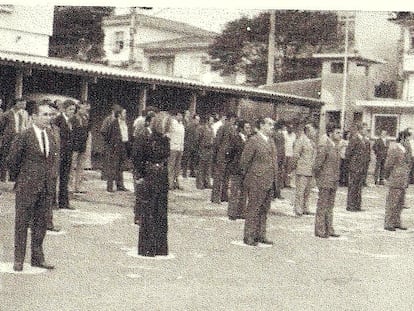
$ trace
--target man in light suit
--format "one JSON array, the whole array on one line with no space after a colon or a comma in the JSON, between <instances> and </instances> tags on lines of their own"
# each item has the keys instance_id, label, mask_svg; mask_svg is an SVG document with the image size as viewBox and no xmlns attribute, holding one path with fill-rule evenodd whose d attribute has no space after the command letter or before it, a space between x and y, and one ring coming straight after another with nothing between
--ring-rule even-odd
<instances>
[{"instance_id":1,"label":"man in light suit","mask_svg":"<svg viewBox=\"0 0 414 311\"><path fill-rule=\"evenodd\" d=\"M405 192L408 187L409 175L412 163L410 150L405 146L408 140L410 135L406 130L399 133L396 146L390 150L387 156L385 164L385 176L387 179L387 183L389 187L389 191L386 200L385 218L384 225L384 229L390 231L394 231L397 229L404 230L408 229L401 225L401 212L404 206Z\"/></svg>"},{"instance_id":2,"label":"man in light suit","mask_svg":"<svg viewBox=\"0 0 414 311\"><path fill-rule=\"evenodd\" d=\"M277 153L272 134L274 123L272 119L268 118L259 118L256 123L258 132L247 141L241 156L240 162L240 166L243 178L243 182L244 188L247 192L248 200L245 216L244 239L244 243L248 245L255 246L259 243L270 244L274 243L266 238L266 228L267 214L270 208L270 204L273 197L274 183L277 183Z\"/></svg>"},{"instance_id":3,"label":"man in light suit","mask_svg":"<svg viewBox=\"0 0 414 311\"><path fill-rule=\"evenodd\" d=\"M315 235L322 238L335 237L339 237L339 235L335 234L332 223L333 223L333 211L336 193L340 176L340 165L341 157L340 153L341 129L334 125L328 124L326 128L327 139L322 145L318 146L318 150L313 169L314 174L319 190L315 220Z\"/></svg>"},{"instance_id":4,"label":"man in light suit","mask_svg":"<svg viewBox=\"0 0 414 311\"><path fill-rule=\"evenodd\" d=\"M49 127L52 110L47 104L42 104L34 107L33 121L33 125L17 137L13 143L8 157L7 162L10 172L16 179L15 235L14 268L15 271L22 271L26 250L27 232L30 222L32 231L31 240L31 265L37 267L48 269L55 268L45 262L42 244L46 233L46 216L55 184L53 181L53 169L50 169L55 163L58 156L56 146L53 142L52 134Z\"/></svg>"},{"instance_id":5,"label":"man in light suit","mask_svg":"<svg viewBox=\"0 0 414 311\"><path fill-rule=\"evenodd\" d=\"M345 156L348 161L349 169L349 179L347 201L347 211L361 211L361 194L365 176L365 170L367 147L366 141L362 135L362 125L358 123L355 127L355 133L351 137L349 143L347 147Z\"/></svg>"},{"instance_id":6,"label":"man in light suit","mask_svg":"<svg viewBox=\"0 0 414 311\"><path fill-rule=\"evenodd\" d=\"M300 137L296 140L293 151L293 165L296 169L296 176L295 181L296 185L294 209L295 216L312 215L308 208L309 202L309 198L313 173L312 170L316 154L316 147L314 141L316 132L312 124L306 124L303 132Z\"/></svg>"}]
</instances>

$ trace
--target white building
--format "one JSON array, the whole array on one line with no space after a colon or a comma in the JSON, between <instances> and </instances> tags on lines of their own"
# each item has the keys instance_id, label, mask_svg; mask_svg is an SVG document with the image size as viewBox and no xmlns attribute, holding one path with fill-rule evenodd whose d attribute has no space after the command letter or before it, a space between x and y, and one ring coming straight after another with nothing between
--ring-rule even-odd
<instances>
[{"instance_id":1,"label":"white building","mask_svg":"<svg viewBox=\"0 0 414 311\"><path fill-rule=\"evenodd\" d=\"M133 68L142 71L157 74L203 81L208 83L215 82L235 83L244 81L244 77L221 77L219 73L212 71L209 62L208 48L218 34L184 23L138 13L114 16L104 18L102 26L105 35L104 42L105 59L109 65Z\"/></svg>"},{"instance_id":2,"label":"white building","mask_svg":"<svg viewBox=\"0 0 414 311\"><path fill-rule=\"evenodd\" d=\"M52 35L53 29L53 24L54 6L31 6L9 5L0 5L0 50L2 51L42 56L48 56L49 44L49 39Z\"/></svg>"}]
</instances>

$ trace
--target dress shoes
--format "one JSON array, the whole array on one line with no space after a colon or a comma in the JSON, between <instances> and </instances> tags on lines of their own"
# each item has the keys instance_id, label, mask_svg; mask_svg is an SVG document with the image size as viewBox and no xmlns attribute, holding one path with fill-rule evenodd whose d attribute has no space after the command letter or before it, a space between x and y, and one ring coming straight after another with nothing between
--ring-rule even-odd
<instances>
[{"instance_id":1,"label":"dress shoes","mask_svg":"<svg viewBox=\"0 0 414 311\"><path fill-rule=\"evenodd\" d=\"M68 206L60 207L60 209L66 209L71 210L75 210L75 208L69 205Z\"/></svg>"},{"instance_id":2,"label":"dress shoes","mask_svg":"<svg viewBox=\"0 0 414 311\"><path fill-rule=\"evenodd\" d=\"M33 263L31 264L33 268L34 267L43 268L43 269L52 270L55 268L54 266L46 263L47 262L44 262L40 263Z\"/></svg>"},{"instance_id":3,"label":"dress shoes","mask_svg":"<svg viewBox=\"0 0 414 311\"><path fill-rule=\"evenodd\" d=\"M130 191L128 189L123 186L118 186L117 189L117 191L123 191L125 192Z\"/></svg>"},{"instance_id":4,"label":"dress shoes","mask_svg":"<svg viewBox=\"0 0 414 311\"><path fill-rule=\"evenodd\" d=\"M323 238L327 238L330 236L326 235L321 235L315 234L316 237Z\"/></svg>"},{"instance_id":5,"label":"dress shoes","mask_svg":"<svg viewBox=\"0 0 414 311\"><path fill-rule=\"evenodd\" d=\"M403 230L407 230L409 228L402 226L396 226L395 229Z\"/></svg>"},{"instance_id":6,"label":"dress shoes","mask_svg":"<svg viewBox=\"0 0 414 311\"><path fill-rule=\"evenodd\" d=\"M58 232L62 231L61 230L60 228L54 226L52 227L47 228L47 231Z\"/></svg>"},{"instance_id":7,"label":"dress shoes","mask_svg":"<svg viewBox=\"0 0 414 311\"><path fill-rule=\"evenodd\" d=\"M23 263L19 263L15 262L13 266L13 270L17 272L21 272L23 269Z\"/></svg>"},{"instance_id":8,"label":"dress shoes","mask_svg":"<svg viewBox=\"0 0 414 311\"><path fill-rule=\"evenodd\" d=\"M258 244L258 242L253 240L247 239L245 239L243 240L244 244L251 246L257 246Z\"/></svg>"},{"instance_id":9,"label":"dress shoes","mask_svg":"<svg viewBox=\"0 0 414 311\"><path fill-rule=\"evenodd\" d=\"M303 215L315 215L315 213L309 211L305 211L304 213L303 211Z\"/></svg>"},{"instance_id":10,"label":"dress shoes","mask_svg":"<svg viewBox=\"0 0 414 311\"><path fill-rule=\"evenodd\" d=\"M385 227L384 229L388 231L395 231L397 230L393 227Z\"/></svg>"},{"instance_id":11,"label":"dress shoes","mask_svg":"<svg viewBox=\"0 0 414 311\"><path fill-rule=\"evenodd\" d=\"M335 233L332 233L328 235L331 237L336 237L334 238L340 237L340 235Z\"/></svg>"},{"instance_id":12,"label":"dress shoes","mask_svg":"<svg viewBox=\"0 0 414 311\"><path fill-rule=\"evenodd\" d=\"M232 216L227 217L230 218L228 219L234 221L238 219L238 217Z\"/></svg>"},{"instance_id":13,"label":"dress shoes","mask_svg":"<svg viewBox=\"0 0 414 311\"><path fill-rule=\"evenodd\" d=\"M269 245L273 245L274 243L273 241L266 239L262 239L258 240L259 243Z\"/></svg>"}]
</instances>

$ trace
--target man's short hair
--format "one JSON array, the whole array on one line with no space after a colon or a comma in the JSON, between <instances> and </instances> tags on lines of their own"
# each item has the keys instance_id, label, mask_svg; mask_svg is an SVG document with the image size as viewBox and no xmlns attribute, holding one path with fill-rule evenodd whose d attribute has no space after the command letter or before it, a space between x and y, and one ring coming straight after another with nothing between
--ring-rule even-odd
<instances>
[{"instance_id":1,"label":"man's short hair","mask_svg":"<svg viewBox=\"0 0 414 311\"><path fill-rule=\"evenodd\" d=\"M76 106L76 102L70 99L68 99L64 101L62 105L64 109L66 109L71 106Z\"/></svg>"},{"instance_id":2,"label":"man's short hair","mask_svg":"<svg viewBox=\"0 0 414 311\"><path fill-rule=\"evenodd\" d=\"M326 134L329 135L334 132L335 129L340 129L340 126L334 123L328 123L326 126Z\"/></svg>"},{"instance_id":3,"label":"man's short hair","mask_svg":"<svg viewBox=\"0 0 414 311\"><path fill-rule=\"evenodd\" d=\"M31 110L32 108L32 114L36 114L36 116L39 112L39 107L42 106L46 106L50 107L50 103L47 101L43 101L44 100L40 101L33 101L33 104Z\"/></svg>"}]
</instances>

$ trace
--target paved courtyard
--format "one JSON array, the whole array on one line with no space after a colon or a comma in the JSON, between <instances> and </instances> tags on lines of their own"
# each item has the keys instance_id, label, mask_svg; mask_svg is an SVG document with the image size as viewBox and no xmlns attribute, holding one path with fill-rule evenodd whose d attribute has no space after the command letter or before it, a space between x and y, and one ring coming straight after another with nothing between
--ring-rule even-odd
<instances>
[{"instance_id":1,"label":"paved courtyard","mask_svg":"<svg viewBox=\"0 0 414 311\"><path fill-rule=\"evenodd\" d=\"M251 247L242 245L243 221L229 221L226 216L227 204L216 205L209 202L210 190L195 190L193 178L182 180L184 190L171 192L169 196L169 241L170 255L165 258L143 258L136 255L138 227L133 224L133 193L107 193L98 172L87 172L88 194L76 195L71 202L76 210L60 210L54 212L55 224L62 228L61 233L47 233L44 245L47 261L56 265L55 271L31 268L29 248L23 273L17 274L12 272L13 250L14 196L11 183L0 186L3 193L0 197L0 310L265 310L414 310L414 186L407 193L407 205L413 208L403 210L403 222L410 230L393 232L383 231L384 206L387 188L383 186L364 187L363 198L364 212L352 213L345 210L346 188L339 188L334 216L334 225L341 238L320 239L313 236L314 216L294 217L291 206L294 190L283 190L285 201L273 201L268 222L268 237L276 243L271 247ZM311 198L311 210L315 211L317 192L313 191ZM133 189L130 175L126 173L128 189Z\"/></svg>"}]
</instances>

